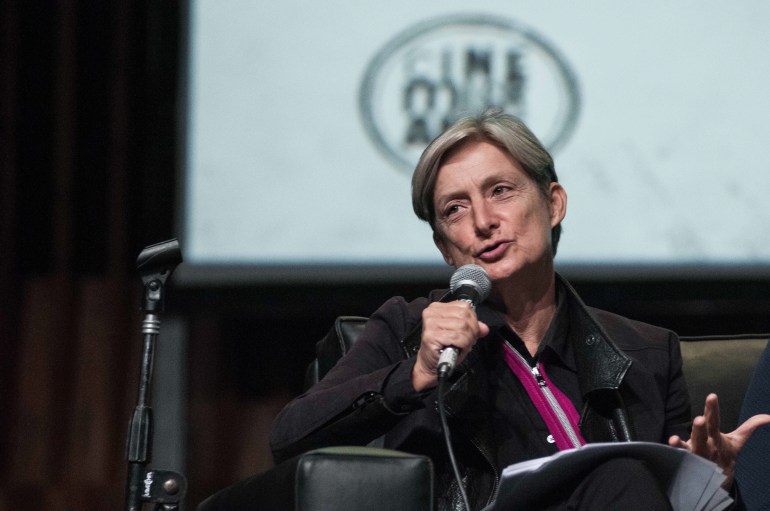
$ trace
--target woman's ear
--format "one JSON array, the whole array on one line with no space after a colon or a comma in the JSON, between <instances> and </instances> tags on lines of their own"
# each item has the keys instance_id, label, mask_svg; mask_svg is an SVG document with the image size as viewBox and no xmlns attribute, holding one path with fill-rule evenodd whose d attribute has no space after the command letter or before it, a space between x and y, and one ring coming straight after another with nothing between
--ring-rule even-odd
<instances>
[{"instance_id":1,"label":"woman's ear","mask_svg":"<svg viewBox=\"0 0 770 511\"><path fill-rule=\"evenodd\" d=\"M567 202L567 196L566 191L563 186L557 182L551 182L549 189L551 225L552 228L561 223L566 216Z\"/></svg>"}]
</instances>

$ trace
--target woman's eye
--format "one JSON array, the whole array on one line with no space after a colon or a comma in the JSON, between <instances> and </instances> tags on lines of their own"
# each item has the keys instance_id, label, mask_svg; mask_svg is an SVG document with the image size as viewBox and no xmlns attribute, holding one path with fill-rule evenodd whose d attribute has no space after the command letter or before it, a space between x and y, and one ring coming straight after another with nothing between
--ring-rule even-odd
<instances>
[{"instance_id":1,"label":"woman's eye","mask_svg":"<svg viewBox=\"0 0 770 511\"><path fill-rule=\"evenodd\" d=\"M493 195L500 195L504 193L508 190L508 187L502 186L502 185L494 188L493 193Z\"/></svg>"}]
</instances>

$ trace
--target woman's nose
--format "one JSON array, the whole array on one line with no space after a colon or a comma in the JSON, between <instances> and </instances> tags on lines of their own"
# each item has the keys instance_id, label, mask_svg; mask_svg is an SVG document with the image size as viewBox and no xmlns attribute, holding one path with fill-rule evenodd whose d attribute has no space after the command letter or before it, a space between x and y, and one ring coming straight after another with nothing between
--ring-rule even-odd
<instances>
[{"instance_id":1,"label":"woman's nose","mask_svg":"<svg viewBox=\"0 0 770 511\"><path fill-rule=\"evenodd\" d=\"M498 225L498 220L493 208L484 202L480 202L482 203L475 205L473 209L474 223L477 232L484 234L488 233L490 230L494 230Z\"/></svg>"}]
</instances>

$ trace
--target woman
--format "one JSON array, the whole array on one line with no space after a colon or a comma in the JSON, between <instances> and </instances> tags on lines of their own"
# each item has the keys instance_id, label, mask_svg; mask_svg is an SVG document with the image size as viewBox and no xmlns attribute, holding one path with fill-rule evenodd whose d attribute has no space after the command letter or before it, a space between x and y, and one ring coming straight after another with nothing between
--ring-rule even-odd
<instances>
[{"instance_id":1,"label":"woman","mask_svg":"<svg viewBox=\"0 0 770 511\"><path fill-rule=\"evenodd\" d=\"M459 350L458 366L445 397L450 411L450 425L464 485L474 509L483 508L493 498L501 470L509 464L546 455L587 442L636 440L669 443L715 460L725 471L730 482L737 452L755 428L770 421L770 415L755 416L730 435L719 433L717 396L709 396L703 417L695 418L688 442L690 402L682 373L678 339L672 332L585 306L569 284L554 271L554 259L567 204L566 192L557 180L551 156L520 120L496 111L460 120L438 137L424 152L412 178L413 205L418 217L430 223L436 245L449 265L479 264L488 274L493 286L489 299L475 310L442 290L410 302L394 297L373 314L357 343L320 383L288 405L276 420L270 441L277 461L323 445L366 443L384 434L384 447L429 455L435 463L438 509L457 509L461 496L448 462L436 410L437 361L442 350L450 345ZM572 483L531 496L524 509L671 509L664 490L640 462L617 459Z\"/></svg>"}]
</instances>

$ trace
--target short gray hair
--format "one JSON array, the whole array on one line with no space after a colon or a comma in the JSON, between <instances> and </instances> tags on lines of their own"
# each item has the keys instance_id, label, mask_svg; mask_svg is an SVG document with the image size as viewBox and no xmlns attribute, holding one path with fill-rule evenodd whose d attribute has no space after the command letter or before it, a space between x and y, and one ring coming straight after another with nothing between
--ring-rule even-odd
<instances>
[{"instance_id":1,"label":"short gray hair","mask_svg":"<svg viewBox=\"0 0 770 511\"><path fill-rule=\"evenodd\" d=\"M492 143L510 155L536 184L545 197L549 196L550 183L558 181L552 157L526 125L519 119L498 109L490 109L478 115L460 118L435 139L423 152L412 176L412 202L415 213L422 220L427 221L435 233L434 192L439 169L448 155L465 143L473 141L482 141ZM552 247L555 255L561 232L561 224L552 228Z\"/></svg>"}]
</instances>

